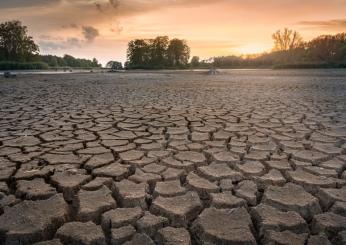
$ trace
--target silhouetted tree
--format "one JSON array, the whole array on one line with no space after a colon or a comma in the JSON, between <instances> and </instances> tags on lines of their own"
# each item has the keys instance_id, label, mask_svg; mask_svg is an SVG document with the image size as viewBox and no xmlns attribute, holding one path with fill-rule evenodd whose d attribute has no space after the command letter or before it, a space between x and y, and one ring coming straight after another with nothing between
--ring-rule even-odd
<instances>
[{"instance_id":1,"label":"silhouetted tree","mask_svg":"<svg viewBox=\"0 0 346 245\"><path fill-rule=\"evenodd\" d=\"M152 67L157 68L162 68L166 66L167 60L167 52L169 41L169 40L168 36L159 36L154 39L149 41L150 43L150 63Z\"/></svg>"},{"instance_id":2,"label":"silhouetted tree","mask_svg":"<svg viewBox=\"0 0 346 245\"><path fill-rule=\"evenodd\" d=\"M38 47L33 40L33 38L27 34L27 27L22 25L21 21L12 21L8 22L0 23L0 59L10 61L27 61L31 57L39 52L39 48Z\"/></svg>"},{"instance_id":3,"label":"silhouetted tree","mask_svg":"<svg viewBox=\"0 0 346 245\"><path fill-rule=\"evenodd\" d=\"M143 68L148 69L173 68L178 67L182 68L188 65L190 50L185 41L184 40L174 39L170 41L167 36L160 36L153 39L145 39L147 40L139 39L133 40L129 42L127 52L127 61L125 65L126 69L130 69Z\"/></svg>"},{"instance_id":4,"label":"silhouetted tree","mask_svg":"<svg viewBox=\"0 0 346 245\"><path fill-rule=\"evenodd\" d=\"M328 35L320 36L312 40L306 44L307 48L307 55L308 59L316 61L333 62L342 62L340 61L346 62L346 33L342 33L335 35Z\"/></svg>"},{"instance_id":5,"label":"silhouetted tree","mask_svg":"<svg viewBox=\"0 0 346 245\"><path fill-rule=\"evenodd\" d=\"M187 65L190 57L190 49L187 45L185 40L176 39L172 39L169 44L167 52L168 54L168 64L172 67L183 67Z\"/></svg>"},{"instance_id":6,"label":"silhouetted tree","mask_svg":"<svg viewBox=\"0 0 346 245\"><path fill-rule=\"evenodd\" d=\"M200 60L198 56L193 56L190 63L191 63L191 67L195 68L198 67L200 62L198 61Z\"/></svg>"},{"instance_id":7,"label":"silhouetted tree","mask_svg":"<svg viewBox=\"0 0 346 245\"><path fill-rule=\"evenodd\" d=\"M300 35L297 31L294 31L287 28L284 28L284 30L279 30L275 32L272 36L272 37L274 41L274 51L285 51L294 49L300 47L303 43L302 37Z\"/></svg>"},{"instance_id":8,"label":"silhouetted tree","mask_svg":"<svg viewBox=\"0 0 346 245\"><path fill-rule=\"evenodd\" d=\"M128 63L128 67L131 68L147 68L149 64L150 60L150 45L147 40L137 39L129 42L127 51Z\"/></svg>"},{"instance_id":9,"label":"silhouetted tree","mask_svg":"<svg viewBox=\"0 0 346 245\"><path fill-rule=\"evenodd\" d=\"M106 64L106 68L108 68L112 70L119 70L123 69L122 63L117 61L110 61Z\"/></svg>"}]
</instances>

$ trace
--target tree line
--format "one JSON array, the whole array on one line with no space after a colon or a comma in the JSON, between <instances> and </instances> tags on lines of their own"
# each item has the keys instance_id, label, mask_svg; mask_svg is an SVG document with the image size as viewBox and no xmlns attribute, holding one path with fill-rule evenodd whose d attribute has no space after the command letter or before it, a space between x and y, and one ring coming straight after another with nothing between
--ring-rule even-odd
<instances>
[{"instance_id":1,"label":"tree line","mask_svg":"<svg viewBox=\"0 0 346 245\"><path fill-rule=\"evenodd\" d=\"M213 57L205 60L200 60L198 56L194 56L190 61L190 49L185 40L175 38L170 40L168 36L159 36L153 39L136 39L129 42L127 50L127 60L125 63L125 69L175 69L198 68L273 68L315 68L346 67L346 33L341 33L334 35L323 35L315 38L310 41L303 41L301 35L296 31L285 28L286 29L276 31L272 36L273 40L273 48L271 52L259 54L238 56L233 55L229 56ZM8 21L0 24L0 69L43 69L63 67L84 68L102 67L95 58L91 60L76 58L70 55L65 55L62 57L51 55L40 55L38 46L34 41L32 37L28 35L27 27L22 25L21 21ZM117 61L111 61L107 63L106 67L112 70L116 70L123 69L122 63Z\"/></svg>"},{"instance_id":2,"label":"tree line","mask_svg":"<svg viewBox=\"0 0 346 245\"><path fill-rule=\"evenodd\" d=\"M76 58L70 55L65 55L62 57L51 55L39 55L39 46L34 42L32 37L28 35L27 27L22 25L21 21L8 21L0 24L0 69L4 70L17 69L43 69L64 67L79 68L85 68L102 67L95 58L91 60Z\"/></svg>"},{"instance_id":3,"label":"tree line","mask_svg":"<svg viewBox=\"0 0 346 245\"><path fill-rule=\"evenodd\" d=\"M259 54L242 56L226 56L218 57L200 62L194 66L201 68L213 65L217 68L346 68L346 33L341 33L334 35L324 35L316 37L310 41L304 42L300 34L296 31L285 28L284 30L279 30L272 35L274 46L271 52Z\"/></svg>"},{"instance_id":4,"label":"tree line","mask_svg":"<svg viewBox=\"0 0 346 245\"><path fill-rule=\"evenodd\" d=\"M148 69L181 68L187 68L189 63L190 55L190 49L185 40L177 39L175 38L170 40L168 36L159 36L154 39L137 39L133 40L128 43L127 56L127 61L124 66L128 69Z\"/></svg>"}]
</instances>

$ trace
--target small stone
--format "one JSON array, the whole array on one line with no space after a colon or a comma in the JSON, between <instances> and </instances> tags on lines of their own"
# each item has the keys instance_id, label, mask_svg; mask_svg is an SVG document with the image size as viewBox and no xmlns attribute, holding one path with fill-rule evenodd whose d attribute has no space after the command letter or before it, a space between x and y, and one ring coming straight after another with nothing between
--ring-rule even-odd
<instances>
[{"instance_id":1,"label":"small stone","mask_svg":"<svg viewBox=\"0 0 346 245\"><path fill-rule=\"evenodd\" d=\"M143 151L133 150L129 150L131 151L127 151L125 152L119 153L119 157L124 161L126 162L129 161L137 160L143 157L144 156L144 152Z\"/></svg>"},{"instance_id":2,"label":"small stone","mask_svg":"<svg viewBox=\"0 0 346 245\"><path fill-rule=\"evenodd\" d=\"M209 180L199 177L199 176L192 172L190 172L186 179L187 185L188 188L192 190L196 190L200 196L200 197L204 199L208 199L210 193L214 193L219 191L219 187L214 183L209 181Z\"/></svg>"},{"instance_id":3,"label":"small stone","mask_svg":"<svg viewBox=\"0 0 346 245\"><path fill-rule=\"evenodd\" d=\"M17 185L16 196L31 200L47 199L48 198L56 194L57 193L55 189L51 186L50 185L45 183L44 179L38 178L31 180L18 180Z\"/></svg>"},{"instance_id":4,"label":"small stone","mask_svg":"<svg viewBox=\"0 0 346 245\"><path fill-rule=\"evenodd\" d=\"M230 166L233 166L239 162L239 157L236 155L235 155L228 151L220 151L222 152L213 153L212 156L215 161L215 162L220 163L224 163Z\"/></svg>"},{"instance_id":5,"label":"small stone","mask_svg":"<svg viewBox=\"0 0 346 245\"><path fill-rule=\"evenodd\" d=\"M314 235L310 236L308 240L307 245L332 245L332 243L328 240L327 236L323 233L316 235Z\"/></svg>"},{"instance_id":6,"label":"small stone","mask_svg":"<svg viewBox=\"0 0 346 245\"><path fill-rule=\"evenodd\" d=\"M297 169L296 171L288 171L287 174L288 179L289 179L294 183L298 184L304 187L306 191L311 192L309 193L315 194L318 192L319 188L325 188L336 187L336 181L335 181L331 178L324 177L311 174L301 169Z\"/></svg>"},{"instance_id":7,"label":"small stone","mask_svg":"<svg viewBox=\"0 0 346 245\"><path fill-rule=\"evenodd\" d=\"M34 146L40 144L41 141L37 138L34 136L22 136L17 138L5 141L4 140L4 145L14 147L15 147Z\"/></svg>"},{"instance_id":8,"label":"small stone","mask_svg":"<svg viewBox=\"0 0 346 245\"><path fill-rule=\"evenodd\" d=\"M157 182L155 188L153 195L154 197L159 196L167 197L171 197L179 195L182 195L186 193L186 188L181 186L180 181L178 180L171 180L173 181Z\"/></svg>"},{"instance_id":9,"label":"small stone","mask_svg":"<svg viewBox=\"0 0 346 245\"><path fill-rule=\"evenodd\" d=\"M178 160L183 161L187 161L198 164L202 164L206 162L206 158L205 157L202 153L190 151L182 151L184 152L180 152L176 155L175 156Z\"/></svg>"},{"instance_id":10,"label":"small stone","mask_svg":"<svg viewBox=\"0 0 346 245\"><path fill-rule=\"evenodd\" d=\"M81 189L91 191L97 190L104 186L108 187L111 191L113 189L114 185L113 179L112 178L100 177L96 177L95 179L86 184L81 187Z\"/></svg>"},{"instance_id":11,"label":"small stone","mask_svg":"<svg viewBox=\"0 0 346 245\"><path fill-rule=\"evenodd\" d=\"M261 151L252 151L249 153L244 155L244 159L248 161L254 161L252 162L263 161L268 160L268 158L269 152Z\"/></svg>"},{"instance_id":12,"label":"small stone","mask_svg":"<svg viewBox=\"0 0 346 245\"><path fill-rule=\"evenodd\" d=\"M219 185L220 187L223 192L227 191L231 191L235 188L234 187L232 179L221 179Z\"/></svg>"},{"instance_id":13,"label":"small stone","mask_svg":"<svg viewBox=\"0 0 346 245\"><path fill-rule=\"evenodd\" d=\"M150 237L145 234L142 234L136 233L133 237L131 241L126 242L122 245L151 245L155 245L155 244Z\"/></svg>"},{"instance_id":14,"label":"small stone","mask_svg":"<svg viewBox=\"0 0 346 245\"><path fill-rule=\"evenodd\" d=\"M333 169L328 169L316 166L306 166L302 168L304 169L303 170L312 174L327 177L331 177L336 178L338 177L338 173Z\"/></svg>"},{"instance_id":15,"label":"small stone","mask_svg":"<svg viewBox=\"0 0 346 245\"><path fill-rule=\"evenodd\" d=\"M171 168L180 169L182 169L188 172L193 171L195 167L195 163L188 161L180 161L175 159L171 157L169 157L162 160L162 164L163 164Z\"/></svg>"},{"instance_id":16,"label":"small stone","mask_svg":"<svg viewBox=\"0 0 346 245\"><path fill-rule=\"evenodd\" d=\"M346 217L346 202L344 202L336 201L332 207L331 207L330 211L336 214L341 215Z\"/></svg>"},{"instance_id":17,"label":"small stone","mask_svg":"<svg viewBox=\"0 0 346 245\"><path fill-rule=\"evenodd\" d=\"M85 169L90 170L94 169L95 168L101 167L105 165L109 164L114 161L114 157L112 153L108 152L108 153L101 154L99 155L95 155L88 160L84 166Z\"/></svg>"},{"instance_id":18,"label":"small stone","mask_svg":"<svg viewBox=\"0 0 346 245\"><path fill-rule=\"evenodd\" d=\"M130 225L134 226L137 220L141 218L144 214L143 210L142 209L137 207L138 208L119 208L112 210L106 212L102 214L102 219L101 223L104 230L109 230L114 228L118 228L123 226Z\"/></svg>"},{"instance_id":19,"label":"small stone","mask_svg":"<svg viewBox=\"0 0 346 245\"><path fill-rule=\"evenodd\" d=\"M128 179L134 182L139 183L143 183L154 184L157 182L162 180L162 177L158 174L150 173L146 173L141 170L138 168L137 167L135 174L130 176Z\"/></svg>"},{"instance_id":20,"label":"small stone","mask_svg":"<svg viewBox=\"0 0 346 245\"><path fill-rule=\"evenodd\" d=\"M7 244L28 244L49 239L54 235L55 230L65 222L67 221L68 215L68 208L61 194L58 194L46 200L32 201L24 201L12 207L6 208L0 218L0 232L2 240Z\"/></svg>"},{"instance_id":21,"label":"small stone","mask_svg":"<svg viewBox=\"0 0 346 245\"><path fill-rule=\"evenodd\" d=\"M307 220L311 220L314 215L321 213L321 209L317 198L316 198L309 193L304 190L301 186L296 185L292 183L287 183L284 187L273 186L269 186L265 191L262 200L263 203L268 204L281 210L286 211L294 211L300 214L303 218Z\"/></svg>"},{"instance_id":22,"label":"small stone","mask_svg":"<svg viewBox=\"0 0 346 245\"><path fill-rule=\"evenodd\" d=\"M247 162L241 165L237 165L236 167L244 174L244 176L251 178L251 177L260 176L264 174L265 172L265 168L262 163L261 163L257 161L247 161Z\"/></svg>"},{"instance_id":23,"label":"small stone","mask_svg":"<svg viewBox=\"0 0 346 245\"><path fill-rule=\"evenodd\" d=\"M317 151L306 150L302 150L300 151L294 152L292 157L297 160L309 162L315 165L316 165L324 161L328 160L328 155L325 154Z\"/></svg>"},{"instance_id":24,"label":"small stone","mask_svg":"<svg viewBox=\"0 0 346 245\"><path fill-rule=\"evenodd\" d=\"M79 203L79 210L77 216L77 220L85 222L86 221L91 221L98 222L102 213L116 207L116 203L112 196L111 191L107 187L103 186L100 190L90 191L82 190L78 193Z\"/></svg>"},{"instance_id":25,"label":"small stone","mask_svg":"<svg viewBox=\"0 0 346 245\"><path fill-rule=\"evenodd\" d=\"M336 214L331 212L315 215L312 221L311 230L313 234L317 234L321 232L324 232L330 238L336 237L338 233L338 232L346 230L346 217L342 216Z\"/></svg>"},{"instance_id":26,"label":"small stone","mask_svg":"<svg viewBox=\"0 0 346 245\"><path fill-rule=\"evenodd\" d=\"M285 160L276 161L274 160L269 161L265 161L265 165L267 165L270 169L274 169L278 170L282 172L292 170L290 163L285 159Z\"/></svg>"},{"instance_id":27,"label":"small stone","mask_svg":"<svg viewBox=\"0 0 346 245\"><path fill-rule=\"evenodd\" d=\"M58 238L65 244L71 244L92 245L106 245L106 241L102 230L100 226L98 226L91 222L84 223L80 222L71 222L65 224L57 230L56 237Z\"/></svg>"},{"instance_id":28,"label":"small stone","mask_svg":"<svg viewBox=\"0 0 346 245\"><path fill-rule=\"evenodd\" d=\"M94 155L108 153L110 152L110 150L104 147L100 146L96 147L89 147L85 149L78 150L78 154L85 154Z\"/></svg>"},{"instance_id":29,"label":"small stone","mask_svg":"<svg viewBox=\"0 0 346 245\"><path fill-rule=\"evenodd\" d=\"M266 189L267 186L272 185L278 186L282 186L286 183L286 179L283 176L279 170L275 169L271 169L268 173L256 179L258 184L259 189L263 190Z\"/></svg>"},{"instance_id":30,"label":"small stone","mask_svg":"<svg viewBox=\"0 0 346 245\"><path fill-rule=\"evenodd\" d=\"M144 172L158 174L163 172L163 171L167 169L167 166L163 166L155 163L152 163L147 165L143 168L142 169Z\"/></svg>"},{"instance_id":31,"label":"small stone","mask_svg":"<svg viewBox=\"0 0 346 245\"><path fill-rule=\"evenodd\" d=\"M167 218L159 216L152 215L151 213L147 212L146 212L144 216L138 220L137 219L136 227L139 232L144 233L151 237L152 237L156 234L157 230L161 229L169 223L169 221Z\"/></svg>"},{"instance_id":32,"label":"small stone","mask_svg":"<svg viewBox=\"0 0 346 245\"><path fill-rule=\"evenodd\" d=\"M4 182L0 182L0 192L7 194L9 194L9 189L6 183Z\"/></svg>"},{"instance_id":33,"label":"small stone","mask_svg":"<svg viewBox=\"0 0 346 245\"><path fill-rule=\"evenodd\" d=\"M223 209L230 209L240 207L247 207L247 202L243 199L235 196L230 192L225 192L223 193L212 193L211 196L211 207L213 207Z\"/></svg>"},{"instance_id":34,"label":"small stone","mask_svg":"<svg viewBox=\"0 0 346 245\"><path fill-rule=\"evenodd\" d=\"M333 188L320 188L317 194L317 196L319 199L322 207L326 209L327 209L333 205L336 201L346 202L346 186L343 187L339 189Z\"/></svg>"},{"instance_id":35,"label":"small stone","mask_svg":"<svg viewBox=\"0 0 346 245\"><path fill-rule=\"evenodd\" d=\"M114 245L122 244L127 241L131 240L131 239L136 232L135 228L131 225L127 225L119 228L115 228L111 230L111 244Z\"/></svg>"},{"instance_id":36,"label":"small stone","mask_svg":"<svg viewBox=\"0 0 346 245\"><path fill-rule=\"evenodd\" d=\"M196 221L194 221L191 229L195 236L198 242L202 243L215 244L256 244L256 241L251 231L252 227L251 219L245 208L227 209L223 209L207 208L200 214Z\"/></svg>"},{"instance_id":37,"label":"small stone","mask_svg":"<svg viewBox=\"0 0 346 245\"><path fill-rule=\"evenodd\" d=\"M346 231L342 231L338 233L338 235L335 240L335 244L338 245L342 245L346 244Z\"/></svg>"},{"instance_id":38,"label":"small stone","mask_svg":"<svg viewBox=\"0 0 346 245\"><path fill-rule=\"evenodd\" d=\"M193 192L187 192L185 195L173 197L166 197L168 198L160 197L156 198L152 204L150 210L153 214L157 215L161 215L167 217L170 221L172 226L182 226L186 227L189 221L194 220L202 209L202 205L197 193Z\"/></svg>"},{"instance_id":39,"label":"small stone","mask_svg":"<svg viewBox=\"0 0 346 245\"><path fill-rule=\"evenodd\" d=\"M272 230L279 231L289 230L295 233L308 233L309 231L308 226L304 219L297 213L293 211L284 212L277 209L268 205L261 204L251 209L251 215L256 222L260 236L264 235L266 231Z\"/></svg>"},{"instance_id":40,"label":"small stone","mask_svg":"<svg viewBox=\"0 0 346 245\"><path fill-rule=\"evenodd\" d=\"M197 172L202 176L210 180L210 181L214 181L223 179L227 178L228 179L232 179L235 183L235 181L239 181L243 179L243 175L240 172L232 170L227 164L223 163L225 164L211 164L207 166L203 166L198 168Z\"/></svg>"},{"instance_id":41,"label":"small stone","mask_svg":"<svg viewBox=\"0 0 346 245\"><path fill-rule=\"evenodd\" d=\"M307 239L308 235L308 234L305 233L301 234L296 234L286 230L286 231L279 232L275 231L267 231L264 237L263 244L270 245L304 245Z\"/></svg>"},{"instance_id":42,"label":"small stone","mask_svg":"<svg viewBox=\"0 0 346 245\"><path fill-rule=\"evenodd\" d=\"M73 172L66 171L68 172L58 172L51 176L51 181L53 185L56 185L58 190L63 192L64 197L66 201L70 201L74 200L76 194L82 185L91 180L91 176L77 173L78 174L74 174Z\"/></svg>"},{"instance_id":43,"label":"small stone","mask_svg":"<svg viewBox=\"0 0 346 245\"><path fill-rule=\"evenodd\" d=\"M123 180L120 182L115 183L115 187L116 197L122 207L140 207L144 209L146 209L147 205L146 201L148 185L144 183L140 183L138 184L128 180Z\"/></svg>"},{"instance_id":44,"label":"small stone","mask_svg":"<svg viewBox=\"0 0 346 245\"><path fill-rule=\"evenodd\" d=\"M122 180L130 175L130 166L126 165L123 165L119 163L112 163L109 165L94 169L91 173L95 176L104 177L110 177L114 179L115 181L119 181Z\"/></svg>"},{"instance_id":45,"label":"small stone","mask_svg":"<svg viewBox=\"0 0 346 245\"><path fill-rule=\"evenodd\" d=\"M71 153L67 154L46 154L40 157L41 158L53 165L60 164L82 164L88 158L85 156L79 156L72 154L74 153Z\"/></svg>"},{"instance_id":46,"label":"small stone","mask_svg":"<svg viewBox=\"0 0 346 245\"><path fill-rule=\"evenodd\" d=\"M341 174L343 170L346 166L346 163L336 158L334 158L328 161L324 162L318 166L328 169L332 169L334 170L339 174Z\"/></svg>"},{"instance_id":47,"label":"small stone","mask_svg":"<svg viewBox=\"0 0 346 245\"><path fill-rule=\"evenodd\" d=\"M166 227L166 228L159 229L157 234L155 237L155 242L159 245L191 245L191 240L189 232L184 228L180 228Z\"/></svg>"},{"instance_id":48,"label":"small stone","mask_svg":"<svg viewBox=\"0 0 346 245\"><path fill-rule=\"evenodd\" d=\"M252 181L248 180L243 180L245 181L241 181L237 186L235 190L235 195L246 200L247 201L249 205L255 206L257 203L257 192L258 192L256 183Z\"/></svg>"},{"instance_id":49,"label":"small stone","mask_svg":"<svg viewBox=\"0 0 346 245\"><path fill-rule=\"evenodd\" d=\"M187 174L186 173L184 170L181 169L169 168L165 170L161 175L162 175L164 180L166 181L167 180L172 180L179 179L183 176Z\"/></svg>"},{"instance_id":50,"label":"small stone","mask_svg":"<svg viewBox=\"0 0 346 245\"><path fill-rule=\"evenodd\" d=\"M63 245L60 241L59 239L52 239L54 240L49 240L36 243L32 244L35 245Z\"/></svg>"}]
</instances>

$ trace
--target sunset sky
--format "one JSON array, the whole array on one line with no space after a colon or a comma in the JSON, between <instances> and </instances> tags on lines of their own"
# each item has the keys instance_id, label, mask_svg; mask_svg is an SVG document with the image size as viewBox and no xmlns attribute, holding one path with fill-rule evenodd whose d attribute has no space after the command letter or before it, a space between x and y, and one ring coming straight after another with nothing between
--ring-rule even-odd
<instances>
[{"instance_id":1,"label":"sunset sky","mask_svg":"<svg viewBox=\"0 0 346 245\"><path fill-rule=\"evenodd\" d=\"M280 28L287 27L300 31L305 41L322 34L333 34L339 32L346 32L346 0L0 0L0 22L17 19L28 26L30 34L39 45L42 54L51 54L62 55L66 53L83 58L91 58L95 57L104 64L110 60L126 61L127 41L136 38L151 38L161 35L186 39L191 49L191 55L197 55L203 58L221 55L257 53L270 50L272 46L271 34Z\"/></svg>"}]
</instances>

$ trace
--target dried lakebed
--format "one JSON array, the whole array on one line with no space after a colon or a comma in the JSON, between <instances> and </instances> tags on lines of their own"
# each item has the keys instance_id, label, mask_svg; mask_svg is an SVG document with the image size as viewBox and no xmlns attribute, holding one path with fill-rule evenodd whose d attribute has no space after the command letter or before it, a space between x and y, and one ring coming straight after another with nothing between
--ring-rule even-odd
<instances>
[{"instance_id":1,"label":"dried lakebed","mask_svg":"<svg viewBox=\"0 0 346 245\"><path fill-rule=\"evenodd\" d=\"M0 244L167 244L171 245L208 244L269 244L310 245L346 244L346 72L317 70L301 71L250 71L224 71L220 75L212 76L189 72L48 75L24 75L8 80L0 79Z\"/></svg>"}]
</instances>

